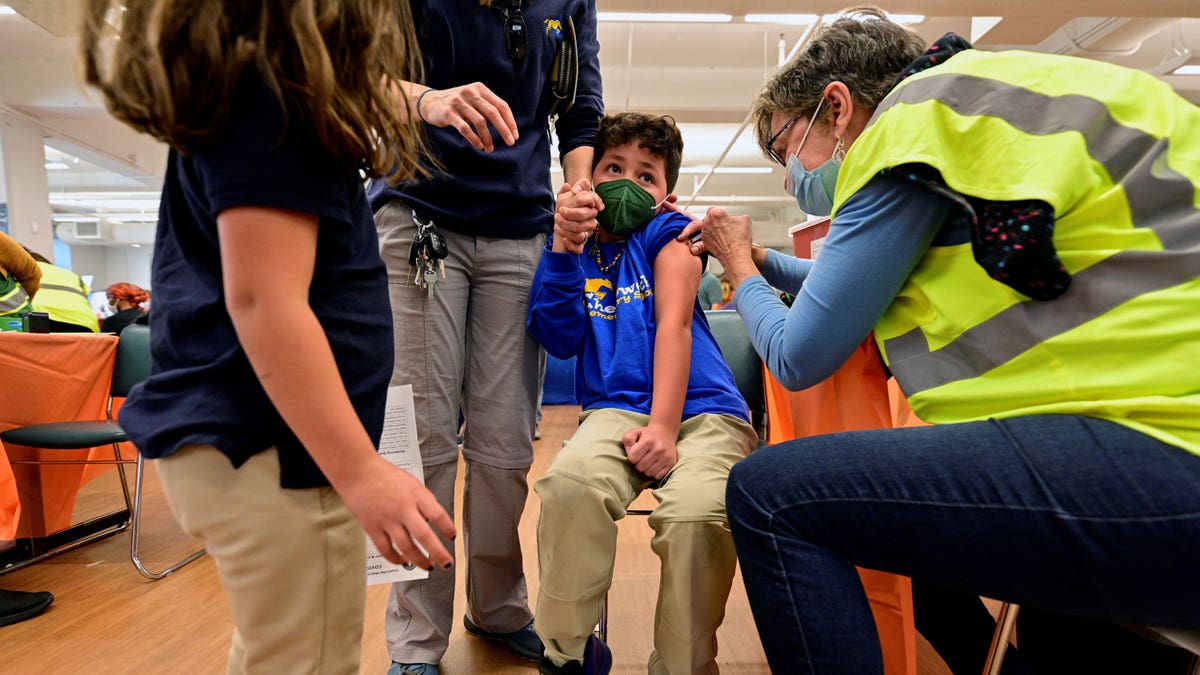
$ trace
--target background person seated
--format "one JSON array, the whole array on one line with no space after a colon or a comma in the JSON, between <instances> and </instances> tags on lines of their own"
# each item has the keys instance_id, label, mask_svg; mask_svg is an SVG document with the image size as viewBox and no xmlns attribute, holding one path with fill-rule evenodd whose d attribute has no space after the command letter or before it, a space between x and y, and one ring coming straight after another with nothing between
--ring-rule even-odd
<instances>
[{"instance_id":1,"label":"background person seated","mask_svg":"<svg viewBox=\"0 0 1200 675\"><path fill-rule=\"evenodd\" d=\"M128 325L135 322L147 313L143 304L149 300L149 293L137 285L125 282L117 282L109 286L106 290L106 294L109 306L117 312L105 318L100 326L100 332L119 334Z\"/></svg>"}]
</instances>

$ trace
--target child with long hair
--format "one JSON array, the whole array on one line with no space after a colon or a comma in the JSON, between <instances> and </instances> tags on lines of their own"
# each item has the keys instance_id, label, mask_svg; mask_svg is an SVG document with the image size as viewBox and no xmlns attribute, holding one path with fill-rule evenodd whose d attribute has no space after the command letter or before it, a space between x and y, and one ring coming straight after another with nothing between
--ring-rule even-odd
<instances>
[{"instance_id":1,"label":"child with long hair","mask_svg":"<svg viewBox=\"0 0 1200 675\"><path fill-rule=\"evenodd\" d=\"M421 136L408 120L395 118L397 82L420 77L409 5L385 0L88 0L82 44L86 79L101 90L113 115L171 145L160 210L152 274L156 310L151 315L153 368L149 379L130 395L119 422L146 458L154 458L173 512L185 530L203 539L216 562L236 626L227 671L357 673L365 602L365 532L389 561L450 567L451 557L433 530L452 537L453 522L421 483L377 454L392 361L392 329L385 271L360 175L408 178L416 171Z\"/></svg>"}]
</instances>

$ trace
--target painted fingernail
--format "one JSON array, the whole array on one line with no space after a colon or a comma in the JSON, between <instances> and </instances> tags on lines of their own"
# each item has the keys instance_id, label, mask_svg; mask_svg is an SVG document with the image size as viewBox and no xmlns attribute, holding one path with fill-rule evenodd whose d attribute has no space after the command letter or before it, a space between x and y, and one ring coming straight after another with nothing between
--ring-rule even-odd
<instances>
[{"instance_id":1,"label":"painted fingernail","mask_svg":"<svg viewBox=\"0 0 1200 675\"><path fill-rule=\"evenodd\" d=\"M432 565L426 568L427 573L433 571L434 567Z\"/></svg>"},{"instance_id":2,"label":"painted fingernail","mask_svg":"<svg viewBox=\"0 0 1200 675\"><path fill-rule=\"evenodd\" d=\"M453 565L453 563L449 561L444 564L444 568L448 569L452 567Z\"/></svg>"}]
</instances>

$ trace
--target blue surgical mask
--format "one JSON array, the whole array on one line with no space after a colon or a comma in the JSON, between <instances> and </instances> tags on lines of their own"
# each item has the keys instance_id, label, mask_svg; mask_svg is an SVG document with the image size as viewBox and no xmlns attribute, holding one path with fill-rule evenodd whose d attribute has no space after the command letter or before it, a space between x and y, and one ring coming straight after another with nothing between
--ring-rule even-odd
<instances>
[{"instance_id":1,"label":"blue surgical mask","mask_svg":"<svg viewBox=\"0 0 1200 675\"><path fill-rule=\"evenodd\" d=\"M833 207L833 200L837 179L844 156L844 141L839 137L831 158L811 171L806 170L798 157L798 153L803 147L808 135L811 131L824 100L822 97L796 152L789 156L786 165L785 189L796 199L799 207L809 215L826 216L831 214Z\"/></svg>"}]
</instances>

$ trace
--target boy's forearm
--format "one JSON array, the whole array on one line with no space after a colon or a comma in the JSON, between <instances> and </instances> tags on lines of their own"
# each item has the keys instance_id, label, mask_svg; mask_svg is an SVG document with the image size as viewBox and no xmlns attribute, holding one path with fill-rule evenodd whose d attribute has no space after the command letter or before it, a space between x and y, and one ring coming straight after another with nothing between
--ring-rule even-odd
<instances>
[{"instance_id":1,"label":"boy's forearm","mask_svg":"<svg viewBox=\"0 0 1200 675\"><path fill-rule=\"evenodd\" d=\"M681 423L690 371L692 343L690 326L660 326L655 335L652 400L649 425L666 429L676 436Z\"/></svg>"}]
</instances>

